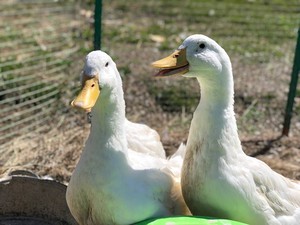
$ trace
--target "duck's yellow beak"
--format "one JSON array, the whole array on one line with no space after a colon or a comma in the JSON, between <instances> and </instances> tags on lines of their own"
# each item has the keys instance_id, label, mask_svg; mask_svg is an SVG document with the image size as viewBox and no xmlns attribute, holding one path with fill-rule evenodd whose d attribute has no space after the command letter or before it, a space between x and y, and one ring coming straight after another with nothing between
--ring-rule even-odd
<instances>
[{"instance_id":1,"label":"duck's yellow beak","mask_svg":"<svg viewBox=\"0 0 300 225\"><path fill-rule=\"evenodd\" d=\"M81 90L77 97L71 102L71 105L74 107L82 108L88 112L90 112L92 108L95 104L100 94L99 83L98 85L98 80L97 76L90 78L86 76L84 76Z\"/></svg>"},{"instance_id":2,"label":"duck's yellow beak","mask_svg":"<svg viewBox=\"0 0 300 225\"><path fill-rule=\"evenodd\" d=\"M182 75L188 72L189 70L189 64L186 58L186 50L185 48L180 50L176 50L175 52L168 56L160 60L154 62L153 61L152 66L159 69L161 70L153 76L157 77L161 77L173 75Z\"/></svg>"}]
</instances>

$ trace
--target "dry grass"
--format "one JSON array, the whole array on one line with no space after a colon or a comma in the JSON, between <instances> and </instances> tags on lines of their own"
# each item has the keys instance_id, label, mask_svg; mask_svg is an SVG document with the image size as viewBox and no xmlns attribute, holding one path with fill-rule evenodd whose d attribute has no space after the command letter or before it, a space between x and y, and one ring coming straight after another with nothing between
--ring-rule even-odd
<instances>
[{"instance_id":1,"label":"dry grass","mask_svg":"<svg viewBox=\"0 0 300 225\"><path fill-rule=\"evenodd\" d=\"M41 176L50 176L60 181L64 182L68 181L72 172L73 171L81 153L81 146L83 146L89 130L89 125L73 114L71 113L60 117L54 124L48 124L53 127L49 131L42 134L33 132L18 139L1 148L1 161L2 166L0 169L0 174L5 175L10 172L17 169L24 169L32 171Z\"/></svg>"}]
</instances>

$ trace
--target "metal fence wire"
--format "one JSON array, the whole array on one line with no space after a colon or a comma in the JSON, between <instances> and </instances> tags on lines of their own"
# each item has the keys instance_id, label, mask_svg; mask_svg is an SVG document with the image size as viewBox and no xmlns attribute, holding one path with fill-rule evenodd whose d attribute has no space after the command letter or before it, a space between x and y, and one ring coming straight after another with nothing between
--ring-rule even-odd
<instances>
[{"instance_id":1,"label":"metal fence wire","mask_svg":"<svg viewBox=\"0 0 300 225\"><path fill-rule=\"evenodd\" d=\"M9 0L5 1L0 1L0 116L0 145L33 129L36 131L42 130L47 128L47 121L50 117L48 115L55 112L57 100L60 94L60 90L66 76L64 72L69 66L74 54L79 51L79 47L74 40L74 31L79 25L74 15L77 15L78 5L75 1L69 0L64 1L56 0Z\"/></svg>"}]
</instances>

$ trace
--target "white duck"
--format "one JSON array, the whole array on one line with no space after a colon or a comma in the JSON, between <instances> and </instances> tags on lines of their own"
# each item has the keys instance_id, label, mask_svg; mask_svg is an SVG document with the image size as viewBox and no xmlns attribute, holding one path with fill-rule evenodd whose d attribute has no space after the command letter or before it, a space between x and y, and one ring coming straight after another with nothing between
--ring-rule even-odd
<instances>
[{"instance_id":1,"label":"white duck","mask_svg":"<svg viewBox=\"0 0 300 225\"><path fill-rule=\"evenodd\" d=\"M72 214L80 225L121 224L131 224L149 218L165 216L175 214L185 214L187 209L181 194L180 181L180 165L183 159L181 154L185 152L183 148L172 159L168 160L164 157L159 157L155 150L135 149L135 151L128 148L127 144L126 129L136 127L137 131L130 131L131 135L144 129L149 132L148 128L128 122L125 117L125 102L123 96L122 81L116 66L111 57L101 51L94 51L87 55L82 77L82 91L72 103L72 105L92 112L91 125L91 130L83 152L69 183L66 196L68 205ZM153 144L153 148L157 147L155 140L148 142ZM139 144L132 142L132 146L138 148Z\"/></svg>"},{"instance_id":2,"label":"white duck","mask_svg":"<svg viewBox=\"0 0 300 225\"><path fill-rule=\"evenodd\" d=\"M188 37L174 53L168 57L153 63L154 67L162 69L156 76L164 76L182 74L186 77L196 77L201 87L201 100L193 116L187 143L182 173L182 189L185 200L193 215L202 215L226 218L243 222L253 225L295 225L300 224L300 183L286 178L275 172L268 166L260 160L248 156L243 152L238 135L236 121L234 113L234 86L232 70L230 59L224 49L213 40L203 35L196 34Z\"/></svg>"}]
</instances>

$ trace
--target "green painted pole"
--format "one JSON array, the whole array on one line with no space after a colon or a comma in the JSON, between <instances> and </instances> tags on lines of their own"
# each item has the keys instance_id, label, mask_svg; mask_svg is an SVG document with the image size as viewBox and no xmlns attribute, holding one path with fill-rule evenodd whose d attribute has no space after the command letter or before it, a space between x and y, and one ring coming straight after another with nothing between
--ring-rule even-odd
<instances>
[{"instance_id":1,"label":"green painted pole","mask_svg":"<svg viewBox=\"0 0 300 225\"><path fill-rule=\"evenodd\" d=\"M289 132L291 119L292 117L293 109L294 99L296 95L296 92L298 80L300 69L300 27L298 30L298 35L295 53L293 69L292 71L291 78L290 86L289 91L287 103L285 113L284 123L283 126L282 135L288 136Z\"/></svg>"},{"instance_id":2,"label":"green painted pole","mask_svg":"<svg viewBox=\"0 0 300 225\"><path fill-rule=\"evenodd\" d=\"M102 0L95 0L94 20L94 50L100 50L101 48L101 28L102 22L101 24L102 12Z\"/></svg>"}]
</instances>

